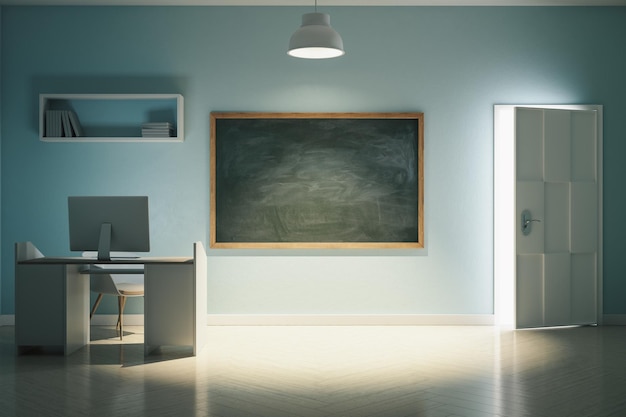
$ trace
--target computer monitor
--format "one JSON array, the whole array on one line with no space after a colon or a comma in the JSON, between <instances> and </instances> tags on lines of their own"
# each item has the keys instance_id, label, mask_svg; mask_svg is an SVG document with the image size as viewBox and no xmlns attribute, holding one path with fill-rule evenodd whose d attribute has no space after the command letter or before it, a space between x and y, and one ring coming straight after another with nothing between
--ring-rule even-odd
<instances>
[{"instance_id":1,"label":"computer monitor","mask_svg":"<svg viewBox=\"0 0 626 417\"><path fill-rule=\"evenodd\" d=\"M98 251L98 260L111 260L111 251L132 252L150 252L148 196L69 196L68 203L70 246L71 251Z\"/></svg>"}]
</instances>

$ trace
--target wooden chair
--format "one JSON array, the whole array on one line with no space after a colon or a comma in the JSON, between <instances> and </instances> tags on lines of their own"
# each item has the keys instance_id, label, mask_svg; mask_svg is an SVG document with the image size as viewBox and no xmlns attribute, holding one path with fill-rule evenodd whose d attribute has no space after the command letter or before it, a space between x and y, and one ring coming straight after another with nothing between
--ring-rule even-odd
<instances>
[{"instance_id":1,"label":"wooden chair","mask_svg":"<svg viewBox=\"0 0 626 417\"><path fill-rule=\"evenodd\" d=\"M143 275L140 275L142 282L128 282L130 277L139 277L134 275L91 274L90 279L91 291L99 293L89 315L90 321L98 308L104 294L109 294L117 296L117 300L118 312L116 330L119 329L120 333L120 340L123 340L124 332L124 324L123 315L127 297L143 297L144 293Z\"/></svg>"},{"instance_id":2,"label":"wooden chair","mask_svg":"<svg viewBox=\"0 0 626 417\"><path fill-rule=\"evenodd\" d=\"M120 335L120 340L123 340L123 312L127 297L135 297L144 296L144 278L143 274L109 274L105 272L107 268L115 268L117 265L111 265L97 264L94 268L101 269L103 273L94 273L90 274L90 290L98 294L90 313L90 321L95 313L101 301L104 294L110 294L118 297L118 318L115 330L119 329ZM142 270L144 265L134 265L138 269ZM132 269L132 265L125 265L124 268L128 269ZM84 253L83 256L91 256L91 253Z\"/></svg>"}]
</instances>

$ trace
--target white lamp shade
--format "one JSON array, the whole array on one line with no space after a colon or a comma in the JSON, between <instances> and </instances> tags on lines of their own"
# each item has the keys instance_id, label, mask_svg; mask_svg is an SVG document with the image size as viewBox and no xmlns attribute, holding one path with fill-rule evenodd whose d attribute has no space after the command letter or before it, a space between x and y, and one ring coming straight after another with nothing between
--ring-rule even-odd
<instances>
[{"instance_id":1,"label":"white lamp shade","mask_svg":"<svg viewBox=\"0 0 626 417\"><path fill-rule=\"evenodd\" d=\"M343 42L341 37L330 25L330 16L325 13L308 13L303 15L302 20L302 26L292 35L290 40L288 54L292 56L300 58L317 59L331 58L344 55Z\"/></svg>"}]
</instances>

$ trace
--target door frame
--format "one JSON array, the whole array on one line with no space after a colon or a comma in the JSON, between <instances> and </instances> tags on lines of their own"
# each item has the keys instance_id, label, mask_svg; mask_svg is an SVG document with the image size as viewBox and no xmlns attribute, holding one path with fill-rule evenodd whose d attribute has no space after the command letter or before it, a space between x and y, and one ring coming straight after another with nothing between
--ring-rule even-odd
<instances>
[{"instance_id":1,"label":"door frame","mask_svg":"<svg viewBox=\"0 0 626 417\"><path fill-rule=\"evenodd\" d=\"M603 105L536 105L520 104L518 105L494 105L494 226L494 324L506 327L515 326L516 295L515 290L516 260L516 227L518 223L516 216L516 181L515 128L515 108L525 108L568 110L591 110L597 112L597 150L598 216L597 288L597 319L598 325L602 324L603 316L602 290L603 276L603 215Z\"/></svg>"}]
</instances>

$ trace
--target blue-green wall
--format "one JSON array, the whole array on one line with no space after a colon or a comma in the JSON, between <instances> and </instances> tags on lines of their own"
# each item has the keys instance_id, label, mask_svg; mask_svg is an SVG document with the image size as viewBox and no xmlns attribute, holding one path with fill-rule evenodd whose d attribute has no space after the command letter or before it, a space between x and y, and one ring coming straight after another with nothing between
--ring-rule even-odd
<instances>
[{"instance_id":1,"label":"blue-green wall","mask_svg":"<svg viewBox=\"0 0 626 417\"><path fill-rule=\"evenodd\" d=\"M375 251L209 251L209 313L328 313L491 314L493 310L493 105L511 103L587 103L604 105L604 225L604 313L626 314L626 278L620 261L625 223L623 215L626 142L626 8L444 7L329 7L333 26L342 34L347 52L343 58L325 61L296 60L285 55L288 40L307 8L291 7L18 7L2 8L1 61L2 314L14 313L13 243L31 239L46 255L68 254L66 197L77 194L145 194L151 197L153 255L190 255L192 240L207 241L209 212L209 112L214 111L380 112L417 111L425 112L425 173L426 249L418 253ZM38 139L38 93L140 93L147 92L182 93L185 98L185 142L168 144L106 143L68 144L41 143Z\"/></svg>"}]
</instances>

